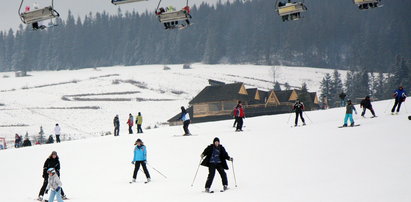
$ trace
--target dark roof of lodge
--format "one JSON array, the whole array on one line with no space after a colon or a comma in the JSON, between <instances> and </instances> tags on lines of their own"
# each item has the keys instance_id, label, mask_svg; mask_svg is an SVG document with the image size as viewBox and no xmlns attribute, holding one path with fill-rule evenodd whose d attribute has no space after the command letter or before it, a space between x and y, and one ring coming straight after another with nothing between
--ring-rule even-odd
<instances>
[{"instance_id":1,"label":"dark roof of lodge","mask_svg":"<svg viewBox=\"0 0 411 202\"><path fill-rule=\"evenodd\" d=\"M248 95L239 94L240 89L243 85L243 83L234 83L232 84L221 85L215 86L208 86L203 89L200 93L189 102L189 104L193 104L209 102L227 101L230 100L240 100L244 101L248 99Z\"/></svg>"},{"instance_id":2,"label":"dark roof of lodge","mask_svg":"<svg viewBox=\"0 0 411 202\"><path fill-rule=\"evenodd\" d=\"M248 100L255 100L255 96L258 90L257 88L254 88L250 89L246 89L248 94Z\"/></svg>"},{"instance_id":3,"label":"dark roof of lodge","mask_svg":"<svg viewBox=\"0 0 411 202\"><path fill-rule=\"evenodd\" d=\"M285 90L281 91L275 91L275 93L280 102L289 102L289 99L293 91L294 90Z\"/></svg>"}]
</instances>

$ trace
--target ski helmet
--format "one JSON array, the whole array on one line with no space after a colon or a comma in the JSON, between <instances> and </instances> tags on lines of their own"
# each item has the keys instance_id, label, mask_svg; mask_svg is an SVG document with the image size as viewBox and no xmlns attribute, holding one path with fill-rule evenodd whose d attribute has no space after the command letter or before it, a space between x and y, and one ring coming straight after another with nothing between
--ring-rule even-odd
<instances>
[{"instance_id":1,"label":"ski helmet","mask_svg":"<svg viewBox=\"0 0 411 202\"><path fill-rule=\"evenodd\" d=\"M54 174L56 172L54 168L50 168L46 171L49 173L53 173Z\"/></svg>"}]
</instances>

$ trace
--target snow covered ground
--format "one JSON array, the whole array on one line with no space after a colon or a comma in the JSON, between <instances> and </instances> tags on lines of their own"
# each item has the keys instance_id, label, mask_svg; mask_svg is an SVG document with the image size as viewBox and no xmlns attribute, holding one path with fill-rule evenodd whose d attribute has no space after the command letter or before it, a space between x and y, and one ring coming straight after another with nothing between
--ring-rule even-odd
<instances>
[{"instance_id":1,"label":"snow covered ground","mask_svg":"<svg viewBox=\"0 0 411 202\"><path fill-rule=\"evenodd\" d=\"M411 110L411 102L405 102L402 114L393 116L384 112L392 101L383 101L374 103L378 118L366 119L355 116L356 123L361 127L339 129L344 115L344 109L340 108L329 110L306 112L309 126L293 128L287 122L289 114L249 118L245 120L246 130L241 133L233 133L232 121L222 121L191 125L191 132L199 136L185 137L172 137L181 133L181 127L164 127L147 131L141 135L127 135L123 129L120 137L109 136L27 148L0 151L0 193L1 201L14 202L31 202L36 198L42 182L41 176L43 163L52 150L56 150L60 154L63 188L72 202L111 202L115 201L128 202L134 201L157 202L209 202L270 202L274 201L293 202L409 202L411 198L411 163L410 159L411 149L411 122L407 118L406 109ZM190 186L203 150L217 136L233 158L238 186L234 186L231 163L228 173L230 190L224 193L207 194L202 193L208 169L201 167L194 186ZM138 138L142 138L148 149L148 163L169 177L165 179L149 167L154 182L147 184L141 183L146 179L140 171L138 178L139 183L130 185L133 167L131 163L134 141ZM212 189L217 190L221 189L221 182L217 173ZM65 117L64 121L70 121L74 126L74 121ZM94 115L97 119L101 114Z\"/></svg>"},{"instance_id":2,"label":"snow covered ground","mask_svg":"<svg viewBox=\"0 0 411 202\"><path fill-rule=\"evenodd\" d=\"M228 82L244 82L247 87L257 87L261 89L273 89L273 71L274 67L268 66L240 65L213 65L193 64L193 69L183 70L182 65L168 65L171 69L167 71L163 70L163 65L151 65L126 67L120 66L114 67L65 71L52 71L30 72L30 77L15 78L13 73L0 73L0 103L5 105L0 107L0 137L6 137L9 141L14 139L15 132L23 136L27 131L31 136L38 134L41 125L46 135L51 134L55 123L59 123L62 128L62 133L77 139L92 136L97 136L108 131L112 131L112 120L115 115L119 113L123 131L127 130L126 122L129 113L136 114L141 111L144 118L143 128L165 122L179 112L180 106L184 106L208 84L208 78ZM276 79L281 83L287 82L292 86L300 87L305 81L311 91L319 91L320 82L326 73L332 73L333 70L327 69L295 67L275 67ZM15 125L28 125L21 127L6 127ZM341 71L341 75L345 76L345 72Z\"/></svg>"}]
</instances>

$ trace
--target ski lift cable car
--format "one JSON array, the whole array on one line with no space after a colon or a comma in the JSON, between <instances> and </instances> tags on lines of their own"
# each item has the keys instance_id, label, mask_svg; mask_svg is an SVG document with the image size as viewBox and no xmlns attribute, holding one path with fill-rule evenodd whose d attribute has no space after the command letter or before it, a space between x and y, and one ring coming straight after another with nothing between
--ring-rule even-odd
<instances>
[{"instance_id":1,"label":"ski lift cable car","mask_svg":"<svg viewBox=\"0 0 411 202\"><path fill-rule=\"evenodd\" d=\"M159 20L161 23L165 23L179 21L188 20L190 16L189 15L186 10L180 10L176 11L169 11L161 13L158 16ZM163 0L160 0L156 9L156 11L158 10L162 1ZM186 6L188 6L188 0L186 0Z\"/></svg>"},{"instance_id":2,"label":"ski lift cable car","mask_svg":"<svg viewBox=\"0 0 411 202\"><path fill-rule=\"evenodd\" d=\"M111 0L111 3L115 5L118 5L132 3L145 1L149 1L147 0Z\"/></svg>"},{"instance_id":3,"label":"ski lift cable car","mask_svg":"<svg viewBox=\"0 0 411 202\"><path fill-rule=\"evenodd\" d=\"M24 0L22 0L20 5L18 13L22 22L25 24L30 24L45 20L47 20L59 17L60 15L54 8L54 0L51 1L51 6L46 7L41 9L37 9L30 11L25 12L21 12L21 9L24 2Z\"/></svg>"},{"instance_id":4,"label":"ski lift cable car","mask_svg":"<svg viewBox=\"0 0 411 202\"><path fill-rule=\"evenodd\" d=\"M354 4L358 6L361 9L366 9L371 8L382 7L383 5L381 4L381 0L353 0Z\"/></svg>"},{"instance_id":5,"label":"ski lift cable car","mask_svg":"<svg viewBox=\"0 0 411 202\"><path fill-rule=\"evenodd\" d=\"M289 1L285 3L279 2L279 0L277 0L276 3L276 10L279 16L283 17L288 16L295 16L291 19L293 20L297 20L301 18L300 13L305 12L307 9L306 5L305 7L305 2L304 0L301 2L292 2L292 3Z\"/></svg>"}]
</instances>

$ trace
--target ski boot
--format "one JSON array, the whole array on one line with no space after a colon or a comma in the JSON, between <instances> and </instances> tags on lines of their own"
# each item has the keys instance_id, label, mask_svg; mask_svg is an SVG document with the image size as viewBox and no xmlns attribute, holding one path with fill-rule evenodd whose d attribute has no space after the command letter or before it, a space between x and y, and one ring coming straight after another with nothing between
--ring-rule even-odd
<instances>
[{"instance_id":1,"label":"ski boot","mask_svg":"<svg viewBox=\"0 0 411 202\"><path fill-rule=\"evenodd\" d=\"M223 190L224 191L228 190L228 186L226 185L224 185Z\"/></svg>"},{"instance_id":2,"label":"ski boot","mask_svg":"<svg viewBox=\"0 0 411 202\"><path fill-rule=\"evenodd\" d=\"M306 124L307 123L303 122L303 126L306 126Z\"/></svg>"},{"instance_id":3,"label":"ski boot","mask_svg":"<svg viewBox=\"0 0 411 202\"><path fill-rule=\"evenodd\" d=\"M205 192L208 193L213 193L213 191L210 191L210 188L205 188Z\"/></svg>"},{"instance_id":4,"label":"ski boot","mask_svg":"<svg viewBox=\"0 0 411 202\"><path fill-rule=\"evenodd\" d=\"M64 200L68 200L68 199L65 194L64 196L62 196L63 201Z\"/></svg>"},{"instance_id":5,"label":"ski boot","mask_svg":"<svg viewBox=\"0 0 411 202\"><path fill-rule=\"evenodd\" d=\"M43 196L38 196L37 200L39 201L43 201Z\"/></svg>"},{"instance_id":6,"label":"ski boot","mask_svg":"<svg viewBox=\"0 0 411 202\"><path fill-rule=\"evenodd\" d=\"M147 183L151 182L151 178L147 178L146 184Z\"/></svg>"},{"instance_id":7,"label":"ski boot","mask_svg":"<svg viewBox=\"0 0 411 202\"><path fill-rule=\"evenodd\" d=\"M136 182L136 179L133 178L131 182L134 183Z\"/></svg>"},{"instance_id":8,"label":"ski boot","mask_svg":"<svg viewBox=\"0 0 411 202\"><path fill-rule=\"evenodd\" d=\"M341 127L347 127L347 124L345 124Z\"/></svg>"},{"instance_id":9,"label":"ski boot","mask_svg":"<svg viewBox=\"0 0 411 202\"><path fill-rule=\"evenodd\" d=\"M354 122L350 124L350 127L354 127L355 123Z\"/></svg>"}]
</instances>

